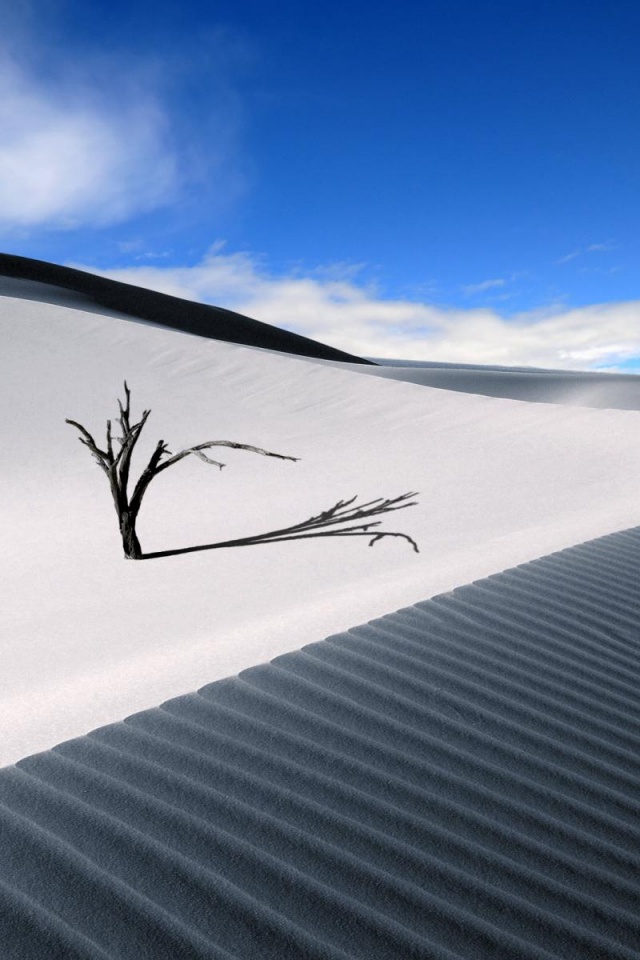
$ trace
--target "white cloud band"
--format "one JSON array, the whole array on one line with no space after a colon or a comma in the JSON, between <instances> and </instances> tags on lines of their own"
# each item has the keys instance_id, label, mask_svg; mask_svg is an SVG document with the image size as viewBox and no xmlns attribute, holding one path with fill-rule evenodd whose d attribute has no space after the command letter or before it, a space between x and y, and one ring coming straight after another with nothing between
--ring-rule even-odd
<instances>
[{"instance_id":1,"label":"white cloud band","mask_svg":"<svg viewBox=\"0 0 640 960\"><path fill-rule=\"evenodd\" d=\"M257 258L245 253L226 254L218 244L200 264L190 267L132 267L102 271L103 275L189 299L216 304L318 340L356 355L420 360L571 369L613 368L634 359L640 372L640 301L594 305L570 309L562 307L526 312L507 318L489 308L471 309L445 308L411 301L382 299L373 289L351 277L336 279L329 276L271 276Z\"/></svg>"}]
</instances>

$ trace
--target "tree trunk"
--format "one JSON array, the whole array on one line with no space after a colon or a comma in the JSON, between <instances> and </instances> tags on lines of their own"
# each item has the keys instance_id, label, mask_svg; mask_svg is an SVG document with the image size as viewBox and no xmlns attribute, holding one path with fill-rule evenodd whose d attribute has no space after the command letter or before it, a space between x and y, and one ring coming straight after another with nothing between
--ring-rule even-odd
<instances>
[{"instance_id":1,"label":"tree trunk","mask_svg":"<svg viewBox=\"0 0 640 960\"><path fill-rule=\"evenodd\" d=\"M120 530L122 538L125 559L142 559L142 550L135 529L136 517L131 515L130 511L123 511L120 515Z\"/></svg>"}]
</instances>

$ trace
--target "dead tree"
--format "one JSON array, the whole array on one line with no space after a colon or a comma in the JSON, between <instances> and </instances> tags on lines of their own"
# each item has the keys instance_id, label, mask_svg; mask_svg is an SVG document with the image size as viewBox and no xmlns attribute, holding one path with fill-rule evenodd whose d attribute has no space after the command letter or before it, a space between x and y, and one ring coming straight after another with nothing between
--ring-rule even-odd
<instances>
[{"instance_id":1,"label":"dead tree","mask_svg":"<svg viewBox=\"0 0 640 960\"><path fill-rule=\"evenodd\" d=\"M163 471L191 454L208 464L217 466L222 470L223 463L210 459L203 451L216 446L230 447L285 460L295 461L299 458L281 455L254 446L224 440L208 441L172 454L163 440L159 440L146 466L134 486L133 493L129 495L129 482L132 455L143 428L150 414L150 410L144 410L140 420L132 425L130 417L130 391L125 380L124 387L126 400L124 406L118 398L119 414L116 421L120 426L121 436L112 436L112 421L107 419L106 436L106 449L101 449L87 429L82 424L70 419L65 420L81 433L79 439L90 451L93 457L108 478L120 528L125 558L130 559L142 559L143 555L136 531L136 524L143 498L152 480Z\"/></svg>"},{"instance_id":2,"label":"dead tree","mask_svg":"<svg viewBox=\"0 0 640 960\"><path fill-rule=\"evenodd\" d=\"M381 521L370 518L415 505L416 501L409 500L416 493L407 493L391 499L381 498L356 506L356 497L338 502L332 507L297 524L265 533L235 540L152 553L143 554L136 531L136 524L143 497L151 482L158 474L179 461L192 454L208 464L221 468L225 465L208 457L203 451L216 446L228 447L295 462L298 458L278 454L253 446L225 440L207 441L172 455L163 439L159 441L146 466L136 482L131 496L128 492L132 454L150 413L145 409L140 420L132 425L130 417L130 391L125 380L125 404L118 400L119 412L117 422L120 426L121 436L112 436L112 420L106 420L106 449L100 448L88 430L79 422L69 419L65 421L79 430L81 443L86 446L108 479L118 519L125 559L148 559L225 547L252 545L310 538L339 536L352 537L368 536L370 546L385 537L399 537L410 543L418 553L418 546L411 537L403 533L376 530Z\"/></svg>"}]
</instances>

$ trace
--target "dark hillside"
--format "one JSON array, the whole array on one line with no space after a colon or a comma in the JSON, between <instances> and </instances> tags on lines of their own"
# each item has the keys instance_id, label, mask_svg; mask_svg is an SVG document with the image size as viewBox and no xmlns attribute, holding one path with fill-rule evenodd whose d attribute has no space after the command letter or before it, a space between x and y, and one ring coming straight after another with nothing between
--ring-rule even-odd
<instances>
[{"instance_id":1,"label":"dark hillside","mask_svg":"<svg viewBox=\"0 0 640 960\"><path fill-rule=\"evenodd\" d=\"M204 337L306 357L369 364L371 362L305 337L250 318L226 309L183 299L48 262L8 254L0 253L0 275L59 287L84 296L94 303L129 316Z\"/></svg>"}]
</instances>

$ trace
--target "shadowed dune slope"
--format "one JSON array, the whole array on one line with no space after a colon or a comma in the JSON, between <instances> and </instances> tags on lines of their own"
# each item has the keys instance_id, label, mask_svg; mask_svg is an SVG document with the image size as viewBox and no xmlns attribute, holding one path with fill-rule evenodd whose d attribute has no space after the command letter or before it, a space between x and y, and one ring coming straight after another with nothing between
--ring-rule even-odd
<instances>
[{"instance_id":1,"label":"shadowed dune slope","mask_svg":"<svg viewBox=\"0 0 640 960\"><path fill-rule=\"evenodd\" d=\"M346 365L355 371L440 389L520 401L627 410L640 410L640 375L593 371L568 371L544 369L419 362L376 360L374 366Z\"/></svg>"},{"instance_id":2,"label":"shadowed dune slope","mask_svg":"<svg viewBox=\"0 0 640 960\"><path fill-rule=\"evenodd\" d=\"M69 960L73 958L318 960L426 958L433 960L639 958L640 782L640 527L591 541L441 595L299 650L27 759L0 772L0 938L6 960Z\"/></svg>"},{"instance_id":3,"label":"shadowed dune slope","mask_svg":"<svg viewBox=\"0 0 640 960\"><path fill-rule=\"evenodd\" d=\"M88 305L99 306L135 318L196 335L244 345L264 348L299 356L353 362L366 365L370 362L305 337L247 317L226 309L183 299L48 262L0 253L0 276L62 289L72 294L74 299L84 298ZM25 297L25 290L13 294Z\"/></svg>"}]
</instances>

